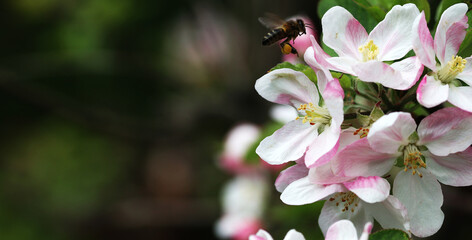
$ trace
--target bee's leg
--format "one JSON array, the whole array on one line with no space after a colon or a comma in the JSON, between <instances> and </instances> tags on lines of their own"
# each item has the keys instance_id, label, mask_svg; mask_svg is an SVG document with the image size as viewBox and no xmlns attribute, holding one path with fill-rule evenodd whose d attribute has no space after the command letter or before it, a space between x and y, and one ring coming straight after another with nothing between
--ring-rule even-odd
<instances>
[{"instance_id":1,"label":"bee's leg","mask_svg":"<svg viewBox=\"0 0 472 240\"><path fill-rule=\"evenodd\" d=\"M290 39L288 37L287 39L280 43L281 50L283 54L289 54L293 51L293 47L288 43Z\"/></svg>"}]
</instances>

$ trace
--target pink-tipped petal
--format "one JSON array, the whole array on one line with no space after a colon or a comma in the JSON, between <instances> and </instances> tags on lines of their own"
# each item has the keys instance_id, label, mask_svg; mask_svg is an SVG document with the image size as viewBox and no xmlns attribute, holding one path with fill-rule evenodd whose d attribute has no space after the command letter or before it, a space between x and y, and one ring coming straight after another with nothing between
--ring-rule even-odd
<instances>
[{"instance_id":1,"label":"pink-tipped petal","mask_svg":"<svg viewBox=\"0 0 472 240\"><path fill-rule=\"evenodd\" d=\"M363 231L359 239L360 240L368 240L368 239L373 227L373 224L370 222L369 222L365 224Z\"/></svg>"},{"instance_id":2,"label":"pink-tipped petal","mask_svg":"<svg viewBox=\"0 0 472 240\"><path fill-rule=\"evenodd\" d=\"M415 20L413 24L413 49L417 57L420 59L421 63L430 69L434 72L436 71L436 64L434 48L434 42L426 22L424 10Z\"/></svg>"},{"instance_id":3,"label":"pink-tipped petal","mask_svg":"<svg viewBox=\"0 0 472 240\"><path fill-rule=\"evenodd\" d=\"M345 187L358 196L359 198L368 203L374 203L384 201L389 195L390 189L390 185L386 179L376 176L372 176L370 177L359 177L355 180L343 183Z\"/></svg>"},{"instance_id":4,"label":"pink-tipped petal","mask_svg":"<svg viewBox=\"0 0 472 240\"><path fill-rule=\"evenodd\" d=\"M398 90L406 90L410 88L417 82L421 74L424 67L419 60L415 57L411 57L398 62L396 62L391 65L378 61L371 61L359 63L353 67L355 73L362 81L369 82L374 82L379 83L386 87Z\"/></svg>"},{"instance_id":5,"label":"pink-tipped petal","mask_svg":"<svg viewBox=\"0 0 472 240\"><path fill-rule=\"evenodd\" d=\"M466 33L467 23L467 18L466 13L469 7L464 3L461 3L453 5L444 11L437 26L437 29L434 38L434 43L436 55L442 65L446 64L452 56L456 55L462 42L464 38Z\"/></svg>"},{"instance_id":6,"label":"pink-tipped petal","mask_svg":"<svg viewBox=\"0 0 472 240\"><path fill-rule=\"evenodd\" d=\"M456 77L461 80L468 84L470 86L472 86L472 57L467 57L466 59L465 57L466 63L466 64L462 72L457 75Z\"/></svg>"},{"instance_id":7,"label":"pink-tipped petal","mask_svg":"<svg viewBox=\"0 0 472 240\"><path fill-rule=\"evenodd\" d=\"M463 110L470 112L472 112L472 87L468 86L459 87L451 86L449 88L449 92L448 101L452 104Z\"/></svg>"},{"instance_id":8,"label":"pink-tipped petal","mask_svg":"<svg viewBox=\"0 0 472 240\"><path fill-rule=\"evenodd\" d=\"M319 97L317 88L314 83L310 81L306 75L301 72L286 68L282 69L276 69L266 74L257 80L255 86L256 91L264 98L269 101L276 103L290 105L296 108L300 107L301 104L309 103L318 104Z\"/></svg>"},{"instance_id":9,"label":"pink-tipped petal","mask_svg":"<svg viewBox=\"0 0 472 240\"><path fill-rule=\"evenodd\" d=\"M369 36L369 39L372 39L379 49L378 59L381 61L389 61L398 59L406 55L412 48L413 33L412 32L412 25L415 19L419 14L418 8L413 4L406 4L402 6L396 5L386 14L385 19L378 24L372 31Z\"/></svg>"},{"instance_id":10,"label":"pink-tipped petal","mask_svg":"<svg viewBox=\"0 0 472 240\"><path fill-rule=\"evenodd\" d=\"M317 131L318 125L313 126L307 123L303 124L301 120L294 120L284 125L281 129L276 131L270 136L264 139L259 145L256 150L256 153L265 161L270 164L275 165L281 164L298 159L304 155L308 146L317 138Z\"/></svg>"},{"instance_id":11,"label":"pink-tipped petal","mask_svg":"<svg viewBox=\"0 0 472 240\"><path fill-rule=\"evenodd\" d=\"M358 49L358 47L364 44L367 39L368 35L363 26L345 9L339 6L335 6L328 10L321 19L323 32L323 41L326 45L334 50L340 57L347 56L356 59L362 59L361 55Z\"/></svg>"},{"instance_id":12,"label":"pink-tipped petal","mask_svg":"<svg viewBox=\"0 0 472 240\"><path fill-rule=\"evenodd\" d=\"M418 145L425 145L432 154L439 156L446 156L452 153L460 152L464 150L472 144L472 113L464 111L458 108L451 107L438 110L421 121L418 128L418 134L419 138Z\"/></svg>"},{"instance_id":13,"label":"pink-tipped petal","mask_svg":"<svg viewBox=\"0 0 472 240\"><path fill-rule=\"evenodd\" d=\"M359 201L357 206L355 212L347 211L341 211L344 209L344 205L340 204L336 201L327 200L324 205L319 216L318 221L320 227L325 236L329 227L336 222L340 220L346 219L351 221L354 225L356 229L356 232L359 236L363 229L366 223L374 221L371 215L366 214L364 207L365 202Z\"/></svg>"},{"instance_id":14,"label":"pink-tipped petal","mask_svg":"<svg viewBox=\"0 0 472 240\"><path fill-rule=\"evenodd\" d=\"M325 240L357 240L357 233L355 228L352 222L348 220L341 220L336 222L329 227L327 231Z\"/></svg>"},{"instance_id":15,"label":"pink-tipped petal","mask_svg":"<svg viewBox=\"0 0 472 240\"><path fill-rule=\"evenodd\" d=\"M390 195L385 201L367 205L365 207L368 214L372 215L381 226L385 229L400 229L406 232L410 231L410 224L407 211L403 204L394 196Z\"/></svg>"},{"instance_id":16,"label":"pink-tipped petal","mask_svg":"<svg viewBox=\"0 0 472 240\"><path fill-rule=\"evenodd\" d=\"M426 160L428 169L432 172L441 183L452 186L468 186L472 185L472 148L468 147L465 151L440 157L432 154L428 152L424 153Z\"/></svg>"},{"instance_id":17,"label":"pink-tipped petal","mask_svg":"<svg viewBox=\"0 0 472 240\"><path fill-rule=\"evenodd\" d=\"M449 85L443 84L438 80L437 80L432 76L425 75L418 87L417 92L417 99L420 104L424 106L429 108L434 107L444 102L448 99L449 91Z\"/></svg>"},{"instance_id":18,"label":"pink-tipped petal","mask_svg":"<svg viewBox=\"0 0 472 240\"><path fill-rule=\"evenodd\" d=\"M293 229L291 229L286 235L283 240L305 240L304 235L299 232Z\"/></svg>"},{"instance_id":19,"label":"pink-tipped petal","mask_svg":"<svg viewBox=\"0 0 472 240\"><path fill-rule=\"evenodd\" d=\"M302 160L301 162L286 169L281 172L280 173L275 182L275 186L278 192L283 192L286 187L293 182L308 175L309 169L306 167L303 159L301 159Z\"/></svg>"},{"instance_id":20,"label":"pink-tipped petal","mask_svg":"<svg viewBox=\"0 0 472 240\"><path fill-rule=\"evenodd\" d=\"M361 139L360 136L360 134L355 134L357 130L358 129L352 128L354 127L350 127L346 129L343 129L340 135L339 149L337 150L339 151L343 150L345 147Z\"/></svg>"},{"instance_id":21,"label":"pink-tipped petal","mask_svg":"<svg viewBox=\"0 0 472 240\"><path fill-rule=\"evenodd\" d=\"M333 171L336 175L349 177L368 176L381 176L387 173L392 167L396 158L400 154L391 154L378 152L370 146L367 138L363 138L347 146L334 157L331 163Z\"/></svg>"},{"instance_id":22,"label":"pink-tipped petal","mask_svg":"<svg viewBox=\"0 0 472 240\"><path fill-rule=\"evenodd\" d=\"M307 63L312 67L315 72L317 76L317 81L318 87L321 92L323 92L328 82L334 78L332 76L328 69L320 64L316 59L316 54L313 47L309 47L305 52L304 58L306 62Z\"/></svg>"},{"instance_id":23,"label":"pink-tipped petal","mask_svg":"<svg viewBox=\"0 0 472 240\"><path fill-rule=\"evenodd\" d=\"M314 184L310 182L308 176L300 179L293 182L285 188L280 197L282 201L286 204L291 205L300 205L309 204L321 200L330 195L334 193L339 192L345 191L345 188L340 184L324 185Z\"/></svg>"},{"instance_id":24,"label":"pink-tipped petal","mask_svg":"<svg viewBox=\"0 0 472 240\"><path fill-rule=\"evenodd\" d=\"M402 112L394 112L383 116L375 122L370 129L367 138L371 147L376 151L386 153L393 154L398 153L398 148L409 143L408 138L416 129L416 124L410 113Z\"/></svg>"},{"instance_id":25,"label":"pink-tipped petal","mask_svg":"<svg viewBox=\"0 0 472 240\"><path fill-rule=\"evenodd\" d=\"M331 126L335 126L340 127L344 119L343 101L344 95L344 91L341 86L338 79L334 79L328 82L326 89L322 92L322 96L325 102L326 107L329 111L331 118L332 116Z\"/></svg>"},{"instance_id":26,"label":"pink-tipped petal","mask_svg":"<svg viewBox=\"0 0 472 240\"><path fill-rule=\"evenodd\" d=\"M431 236L439 230L444 220L444 215L441 209L443 202L443 197L440 185L434 176L426 170L427 171L419 171L423 174L421 178L418 174L413 175L411 171L406 172L402 171L397 175L394 182L393 191L394 196L400 200L407 209L410 220L410 225L411 231L415 236L422 237Z\"/></svg>"}]
</instances>

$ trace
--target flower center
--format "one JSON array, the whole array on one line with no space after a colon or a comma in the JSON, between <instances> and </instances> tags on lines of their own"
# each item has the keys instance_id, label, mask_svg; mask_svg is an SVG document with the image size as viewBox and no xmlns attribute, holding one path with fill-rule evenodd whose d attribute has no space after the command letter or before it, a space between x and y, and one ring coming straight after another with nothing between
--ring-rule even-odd
<instances>
[{"instance_id":1,"label":"flower center","mask_svg":"<svg viewBox=\"0 0 472 240\"><path fill-rule=\"evenodd\" d=\"M329 124L331 119L331 117L328 110L325 108L310 103L308 104L301 104L299 108L297 109L300 111L305 111L306 115L303 117L297 117L296 120L301 119L303 123L309 122L311 126L312 125L315 125L317 123L325 124Z\"/></svg>"},{"instance_id":2,"label":"flower center","mask_svg":"<svg viewBox=\"0 0 472 240\"><path fill-rule=\"evenodd\" d=\"M357 129L353 134L354 135L359 135L359 138L362 138L367 137L367 136L369 132L369 128L365 128L361 127Z\"/></svg>"},{"instance_id":3,"label":"flower center","mask_svg":"<svg viewBox=\"0 0 472 240\"><path fill-rule=\"evenodd\" d=\"M364 45L360 46L358 49L359 51L362 55L363 61L365 62L376 59L379 52L378 48L373 42L373 40L370 40L369 42Z\"/></svg>"},{"instance_id":4,"label":"flower center","mask_svg":"<svg viewBox=\"0 0 472 240\"><path fill-rule=\"evenodd\" d=\"M407 145L403 151L403 155L404 165L405 166L404 171L408 171L408 169L412 170L412 174L415 175L417 172L419 177L422 177L422 175L417 169L423 167L421 168L426 168L426 164L423 160L422 158L422 154L418 149L416 145L410 144L408 145Z\"/></svg>"},{"instance_id":5,"label":"flower center","mask_svg":"<svg viewBox=\"0 0 472 240\"><path fill-rule=\"evenodd\" d=\"M437 78L446 85L456 78L457 75L463 71L467 62L467 60L460 58L462 57L456 56L452 56L452 59L443 67L437 72Z\"/></svg>"},{"instance_id":6,"label":"flower center","mask_svg":"<svg viewBox=\"0 0 472 240\"><path fill-rule=\"evenodd\" d=\"M343 212L349 212L354 213L359 205L359 198L352 192L342 192L334 194L330 199L329 197L329 201L335 201L336 206Z\"/></svg>"}]
</instances>

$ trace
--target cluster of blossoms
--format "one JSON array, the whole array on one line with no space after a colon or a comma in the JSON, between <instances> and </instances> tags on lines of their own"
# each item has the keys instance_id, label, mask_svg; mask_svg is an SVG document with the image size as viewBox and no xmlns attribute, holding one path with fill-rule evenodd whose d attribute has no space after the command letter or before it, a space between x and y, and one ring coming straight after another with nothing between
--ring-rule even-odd
<instances>
[{"instance_id":1,"label":"cluster of blossoms","mask_svg":"<svg viewBox=\"0 0 472 240\"><path fill-rule=\"evenodd\" d=\"M420 12L414 4L397 5L392 8L381 22L368 34L362 25L343 7L334 7L328 10L322 18L323 42L338 55L333 57L327 54L312 35L311 40L312 46L305 51L304 60L316 74L316 81L312 81L305 73L289 68L279 68L269 72L257 80L255 87L257 92L268 101L291 106L298 111L298 116L261 142L255 152L269 164L278 165L293 161L296 163L281 172L275 183L276 189L281 193L281 200L288 205L301 205L325 200L318 223L326 239L367 239L374 219L385 229L399 229L410 235L421 237L431 236L439 230L444 220L442 209L443 199L440 183L452 186L472 186L472 59L457 56L460 45L466 36L468 5L461 3L450 7L443 12L433 38L427 26L424 12ZM249 239L273 239L267 232L261 230ZM284 239L304 239L303 235L292 229ZM343 77L349 79L349 86L341 85Z\"/></svg>"}]
</instances>

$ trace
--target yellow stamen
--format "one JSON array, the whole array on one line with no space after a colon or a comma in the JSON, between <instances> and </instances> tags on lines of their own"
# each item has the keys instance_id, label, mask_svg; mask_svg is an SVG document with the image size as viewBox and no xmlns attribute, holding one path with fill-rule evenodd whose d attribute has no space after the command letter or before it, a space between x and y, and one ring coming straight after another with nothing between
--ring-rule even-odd
<instances>
[{"instance_id":1,"label":"yellow stamen","mask_svg":"<svg viewBox=\"0 0 472 240\"><path fill-rule=\"evenodd\" d=\"M306 115L302 117L297 117L296 120L301 119L303 123L309 122L311 125L315 125L317 123L325 124L329 124L331 119L331 117L328 110L325 108L310 103L308 104L301 104L299 108L297 109L300 111L305 111Z\"/></svg>"},{"instance_id":2,"label":"yellow stamen","mask_svg":"<svg viewBox=\"0 0 472 240\"><path fill-rule=\"evenodd\" d=\"M452 59L444 66L437 72L437 79L446 84L447 84L454 80L458 74L462 72L464 69L467 62L467 60L462 58L458 56L452 56Z\"/></svg>"},{"instance_id":3,"label":"yellow stamen","mask_svg":"<svg viewBox=\"0 0 472 240\"><path fill-rule=\"evenodd\" d=\"M408 144L405 148L403 152L404 166L405 166L404 171L407 172L408 170L412 170L412 175L418 174L419 177L422 177L422 175L418 170L418 168L426 168L426 164L422 159L422 154L418 149L416 145Z\"/></svg>"},{"instance_id":4,"label":"yellow stamen","mask_svg":"<svg viewBox=\"0 0 472 240\"><path fill-rule=\"evenodd\" d=\"M379 52L378 48L373 42L373 40L370 40L369 42L364 45L360 46L358 49L361 54L362 54L363 60L365 62L376 59Z\"/></svg>"}]
</instances>

